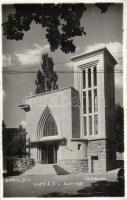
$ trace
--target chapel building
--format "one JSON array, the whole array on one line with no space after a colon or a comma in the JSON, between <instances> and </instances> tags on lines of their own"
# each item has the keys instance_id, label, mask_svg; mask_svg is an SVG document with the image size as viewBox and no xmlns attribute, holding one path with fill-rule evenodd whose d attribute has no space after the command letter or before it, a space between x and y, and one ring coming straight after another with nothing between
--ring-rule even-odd
<instances>
[{"instance_id":1,"label":"chapel building","mask_svg":"<svg viewBox=\"0 0 127 200\"><path fill-rule=\"evenodd\" d=\"M74 71L74 87L59 89L44 93L31 96L25 98L24 103L21 107L26 111L27 133L27 138L29 138L31 143L30 156L32 158L37 162L44 164L57 164L70 173L84 172L87 173L104 173L109 170L112 169L115 163L115 143L114 120L115 98L114 73L114 68L117 63L116 61L107 48L103 48L89 53L79 55L71 58L71 62L73 63Z\"/></svg>"}]
</instances>

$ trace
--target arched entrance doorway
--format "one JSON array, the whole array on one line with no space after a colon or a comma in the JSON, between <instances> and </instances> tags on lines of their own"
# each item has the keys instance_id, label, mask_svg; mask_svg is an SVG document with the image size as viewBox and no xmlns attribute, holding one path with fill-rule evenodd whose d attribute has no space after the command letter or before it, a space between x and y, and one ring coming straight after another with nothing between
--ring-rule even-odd
<instances>
[{"instance_id":1,"label":"arched entrance doorway","mask_svg":"<svg viewBox=\"0 0 127 200\"><path fill-rule=\"evenodd\" d=\"M44 142L38 146L41 152L40 161L44 164L50 164L57 163L57 152L58 144L55 142L53 141L52 143L52 136L56 136L58 135L57 126L54 118L48 107L47 106L43 113L41 117L40 118L38 125L37 134L37 139L41 141L42 139L46 139L47 136L48 138L48 142ZM51 141L50 139L51 136Z\"/></svg>"}]
</instances>

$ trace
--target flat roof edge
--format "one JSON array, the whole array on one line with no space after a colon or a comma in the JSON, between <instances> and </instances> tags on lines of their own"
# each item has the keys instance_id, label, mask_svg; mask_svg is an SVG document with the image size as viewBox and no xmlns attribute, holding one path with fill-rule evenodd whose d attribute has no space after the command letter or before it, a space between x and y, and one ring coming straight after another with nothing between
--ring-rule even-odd
<instances>
[{"instance_id":1,"label":"flat roof edge","mask_svg":"<svg viewBox=\"0 0 127 200\"><path fill-rule=\"evenodd\" d=\"M38 94L34 94L30 96L25 97L25 99L33 98L38 96L52 94L50 93L58 92L64 90L71 89L76 90L74 87L70 86L71 87L62 88L54 90L53 90L46 92Z\"/></svg>"},{"instance_id":2,"label":"flat roof edge","mask_svg":"<svg viewBox=\"0 0 127 200\"><path fill-rule=\"evenodd\" d=\"M103 53L105 53L109 55L113 61L116 66L117 62L110 52L105 46L104 48L102 48L89 52L80 54L76 56L70 57L70 60L75 61L73 62L80 60L78 59L88 58L88 57Z\"/></svg>"}]
</instances>

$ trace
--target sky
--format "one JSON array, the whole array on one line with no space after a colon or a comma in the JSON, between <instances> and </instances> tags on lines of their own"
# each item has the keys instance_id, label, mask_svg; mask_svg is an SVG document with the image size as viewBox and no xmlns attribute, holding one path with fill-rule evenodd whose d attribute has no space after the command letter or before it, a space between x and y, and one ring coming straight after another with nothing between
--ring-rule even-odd
<instances>
[{"instance_id":1,"label":"sky","mask_svg":"<svg viewBox=\"0 0 127 200\"><path fill-rule=\"evenodd\" d=\"M111 6L105 14L101 14L98 8L91 4L92 5L87 6L87 11L83 15L81 21L81 25L85 27L86 35L81 37L75 37L74 42L76 46L76 51L73 53L65 54L59 49L51 53L49 44L45 36L45 30L41 28L41 26L32 23L30 31L26 32L22 41L8 40L3 35L3 70L14 70L12 69L20 70L22 69L27 71L32 70L36 71L41 68L41 55L44 53L48 53L52 57L55 64L55 71L73 71L73 66L70 61L70 57L89 51L91 51L106 46L117 61L118 63L115 68L115 70L123 70L122 61L122 34L123 30L122 19L122 4L115 4ZM35 87L36 73L21 73L19 74L3 74L3 118L7 127L10 128L18 127L18 125L25 122L25 112L19 108L19 105L23 104L23 99L28 96L35 91ZM122 73L115 73L115 99L116 103L123 105L123 84ZM59 77L58 82L59 88L69 87L74 85L73 73L59 73L58 76ZM3 22L7 20L8 14L13 11L11 4L3 7Z\"/></svg>"}]
</instances>

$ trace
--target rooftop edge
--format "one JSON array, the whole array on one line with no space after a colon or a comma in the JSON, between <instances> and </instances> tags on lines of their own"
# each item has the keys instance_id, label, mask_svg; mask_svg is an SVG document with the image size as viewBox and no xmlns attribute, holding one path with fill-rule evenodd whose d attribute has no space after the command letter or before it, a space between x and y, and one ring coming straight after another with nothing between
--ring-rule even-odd
<instances>
[{"instance_id":1,"label":"rooftop edge","mask_svg":"<svg viewBox=\"0 0 127 200\"><path fill-rule=\"evenodd\" d=\"M77 91L74 87L70 86L71 87L67 87L53 90L46 92L38 94L34 94L30 96L25 97L25 99L32 98L37 97L35 96L47 95L54 92L58 92L64 90L71 89Z\"/></svg>"},{"instance_id":2,"label":"rooftop edge","mask_svg":"<svg viewBox=\"0 0 127 200\"><path fill-rule=\"evenodd\" d=\"M103 53L104 53L110 56L116 66L117 62L116 59L113 57L109 50L105 47L103 48L101 48L93 51L87 52L85 54L85 52L81 54L71 57L70 56L70 60L74 61L78 61L79 59L88 58L88 57Z\"/></svg>"}]
</instances>

